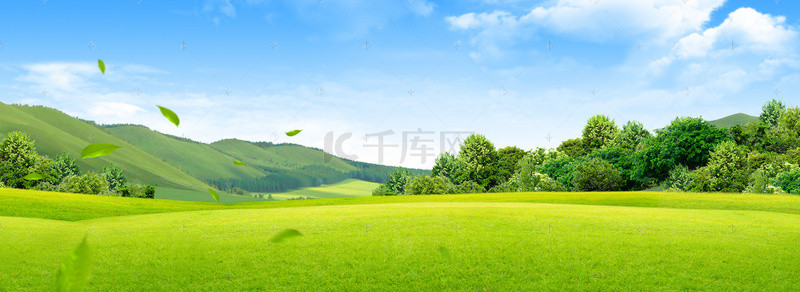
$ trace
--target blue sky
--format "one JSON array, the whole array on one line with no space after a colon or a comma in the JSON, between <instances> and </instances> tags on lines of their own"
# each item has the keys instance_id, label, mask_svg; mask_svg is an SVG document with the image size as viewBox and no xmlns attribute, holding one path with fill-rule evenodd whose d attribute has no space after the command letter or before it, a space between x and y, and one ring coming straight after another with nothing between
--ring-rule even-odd
<instances>
[{"instance_id":1,"label":"blue sky","mask_svg":"<svg viewBox=\"0 0 800 292\"><path fill-rule=\"evenodd\" d=\"M434 154L441 151L442 137L453 132L481 132L499 147L513 145L526 149L557 146L563 140L579 136L585 121L594 114L609 114L620 126L629 120L639 120L650 130L664 126L677 116L700 116L711 120L739 112L757 115L763 102L776 97L793 106L800 105L798 4L794 1L652 0L559 0L537 1L510 0L458 1L405 0L389 1L331 0L73 1L5 1L0 6L0 102L45 105L100 123L137 123L162 132L206 142L227 138L296 143L321 148L364 161L412 167L431 167ZM183 118L178 129L160 116L155 104L171 108ZM363 136L388 131L384 155L378 155L376 138ZM327 134L332 142L352 132L340 147L325 147ZM97 59L105 60L108 70L104 76L96 68ZM300 135L289 138L281 133L294 129L304 129Z\"/></svg>"}]
</instances>

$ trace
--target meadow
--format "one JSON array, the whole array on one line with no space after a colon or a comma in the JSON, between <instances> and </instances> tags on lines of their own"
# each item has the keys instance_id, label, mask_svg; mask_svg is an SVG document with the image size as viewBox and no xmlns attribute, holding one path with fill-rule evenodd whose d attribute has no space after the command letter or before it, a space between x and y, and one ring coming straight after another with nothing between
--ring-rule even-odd
<instances>
[{"instance_id":1,"label":"meadow","mask_svg":"<svg viewBox=\"0 0 800 292\"><path fill-rule=\"evenodd\" d=\"M800 197L788 195L668 193L652 192L546 193L515 193L425 196L361 197L291 201L250 202L229 204L124 198L6 189L0 189L0 237L7 252L0 253L0 288L31 291L52 290L60 261L87 235L92 252L91 291L122 290L205 290L216 291L239 290L519 290L523 289L576 290L800 290ZM277 233L288 228L299 230L304 236L276 244L269 240Z\"/></svg>"}]
</instances>

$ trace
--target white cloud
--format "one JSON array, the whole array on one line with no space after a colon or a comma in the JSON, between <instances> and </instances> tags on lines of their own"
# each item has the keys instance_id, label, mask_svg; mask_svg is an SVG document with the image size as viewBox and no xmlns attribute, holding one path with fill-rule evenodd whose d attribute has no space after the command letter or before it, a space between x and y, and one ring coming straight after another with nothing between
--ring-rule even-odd
<instances>
[{"instance_id":1,"label":"white cloud","mask_svg":"<svg viewBox=\"0 0 800 292\"><path fill-rule=\"evenodd\" d=\"M86 85L86 80L89 76L101 74L96 64L86 63L52 62L54 63L39 63L24 65L21 67L27 71L27 74L17 77L17 80L34 83L48 90L54 90L73 91Z\"/></svg>"},{"instance_id":2,"label":"white cloud","mask_svg":"<svg viewBox=\"0 0 800 292\"><path fill-rule=\"evenodd\" d=\"M505 11L494 11L490 13L468 13L458 16L445 17L453 29L470 30L474 29L493 30L500 28L507 30L522 26L528 26L547 29L555 33L566 34L578 39L594 41L604 41L610 39L623 39L633 36L658 39L678 37L700 29L709 19L712 12L723 4L725 0L699 0L695 1L673 0L642 0L638 1L620 0L559 0L549 7L535 7L527 15L515 16Z\"/></svg>"},{"instance_id":3,"label":"white cloud","mask_svg":"<svg viewBox=\"0 0 800 292\"><path fill-rule=\"evenodd\" d=\"M121 102L98 102L88 109L87 112L91 117L101 118L97 120L101 123L103 119L111 119L115 118L128 119L134 117L134 115L145 110L140 107L132 104Z\"/></svg>"}]
</instances>

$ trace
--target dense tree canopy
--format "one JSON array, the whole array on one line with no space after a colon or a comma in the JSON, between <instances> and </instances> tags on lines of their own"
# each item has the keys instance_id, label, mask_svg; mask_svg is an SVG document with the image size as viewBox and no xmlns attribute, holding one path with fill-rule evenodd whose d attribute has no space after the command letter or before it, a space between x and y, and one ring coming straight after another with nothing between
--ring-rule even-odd
<instances>
[{"instance_id":1,"label":"dense tree canopy","mask_svg":"<svg viewBox=\"0 0 800 292\"><path fill-rule=\"evenodd\" d=\"M616 138L619 133L619 130L613 120L604 115L595 115L588 120L586 125L583 130L583 134L582 138L586 149L598 149L609 144Z\"/></svg>"}]
</instances>

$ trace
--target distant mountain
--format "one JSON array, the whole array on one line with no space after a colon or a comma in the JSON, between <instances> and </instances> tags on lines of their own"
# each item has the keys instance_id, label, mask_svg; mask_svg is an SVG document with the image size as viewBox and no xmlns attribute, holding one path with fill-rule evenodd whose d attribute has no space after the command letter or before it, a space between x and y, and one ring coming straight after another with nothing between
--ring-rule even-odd
<instances>
[{"instance_id":1,"label":"distant mountain","mask_svg":"<svg viewBox=\"0 0 800 292\"><path fill-rule=\"evenodd\" d=\"M728 128L733 126L746 124L752 122L758 121L760 118L742 113L738 113L715 120L709 121L709 123L721 128Z\"/></svg>"}]
</instances>

